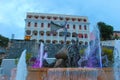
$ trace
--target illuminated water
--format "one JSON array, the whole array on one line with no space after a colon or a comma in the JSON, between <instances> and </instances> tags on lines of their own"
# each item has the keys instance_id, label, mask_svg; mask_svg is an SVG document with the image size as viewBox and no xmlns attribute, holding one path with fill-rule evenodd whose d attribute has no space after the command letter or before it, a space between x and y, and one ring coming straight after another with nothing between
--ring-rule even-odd
<instances>
[{"instance_id":1,"label":"illuminated water","mask_svg":"<svg viewBox=\"0 0 120 80\"><path fill-rule=\"evenodd\" d=\"M27 75L27 71L26 58L26 51L25 49L22 53L22 54L18 62L17 69L16 80L26 80Z\"/></svg>"},{"instance_id":2,"label":"illuminated water","mask_svg":"<svg viewBox=\"0 0 120 80\"><path fill-rule=\"evenodd\" d=\"M120 40L115 40L114 53L114 76L115 80L120 80Z\"/></svg>"}]
</instances>

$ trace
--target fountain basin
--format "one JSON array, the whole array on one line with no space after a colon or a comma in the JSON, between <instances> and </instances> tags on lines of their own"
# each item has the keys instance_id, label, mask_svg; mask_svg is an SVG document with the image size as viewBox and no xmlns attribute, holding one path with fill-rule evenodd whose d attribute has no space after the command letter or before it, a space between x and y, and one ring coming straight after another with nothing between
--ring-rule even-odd
<instances>
[{"instance_id":1,"label":"fountain basin","mask_svg":"<svg viewBox=\"0 0 120 80\"><path fill-rule=\"evenodd\" d=\"M29 67L28 70L28 75L27 80L114 80L113 71L113 69L111 68L104 68L100 69L92 68L34 68L36 69Z\"/></svg>"}]
</instances>

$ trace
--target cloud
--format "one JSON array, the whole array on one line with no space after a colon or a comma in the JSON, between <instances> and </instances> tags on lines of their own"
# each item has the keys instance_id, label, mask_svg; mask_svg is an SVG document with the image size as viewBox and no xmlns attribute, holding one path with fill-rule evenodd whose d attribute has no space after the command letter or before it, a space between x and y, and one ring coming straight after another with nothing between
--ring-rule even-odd
<instances>
[{"instance_id":1,"label":"cloud","mask_svg":"<svg viewBox=\"0 0 120 80\"><path fill-rule=\"evenodd\" d=\"M90 24L90 27L91 29L94 24L95 26L98 21L102 21L113 26L114 26L115 30L120 30L119 26L120 24L119 19L120 15L120 4L119 6L120 1L118 0L84 0L50 0L1 0L0 3L0 34L2 34L6 36L10 37L12 36L8 35L13 33L16 34L16 38L20 38L23 39L24 37L24 33L25 23L24 19L26 18L26 13L29 12L47 13L63 14L76 15L83 16L87 16L89 20Z\"/></svg>"}]
</instances>

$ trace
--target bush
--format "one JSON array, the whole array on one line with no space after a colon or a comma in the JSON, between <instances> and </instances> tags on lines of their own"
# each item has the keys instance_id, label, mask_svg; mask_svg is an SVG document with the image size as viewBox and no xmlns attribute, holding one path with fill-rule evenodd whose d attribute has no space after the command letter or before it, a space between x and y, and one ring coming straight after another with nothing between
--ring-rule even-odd
<instances>
[{"instance_id":1,"label":"bush","mask_svg":"<svg viewBox=\"0 0 120 80\"><path fill-rule=\"evenodd\" d=\"M109 56L108 57L108 60L111 61L113 61L113 49L111 48L104 47L103 46L102 51L104 54L105 55Z\"/></svg>"}]
</instances>

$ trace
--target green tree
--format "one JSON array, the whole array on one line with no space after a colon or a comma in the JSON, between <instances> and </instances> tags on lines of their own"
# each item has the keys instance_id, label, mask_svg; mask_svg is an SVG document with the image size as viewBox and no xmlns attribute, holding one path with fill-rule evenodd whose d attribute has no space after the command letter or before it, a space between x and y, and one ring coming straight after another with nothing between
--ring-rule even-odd
<instances>
[{"instance_id":1,"label":"green tree","mask_svg":"<svg viewBox=\"0 0 120 80\"><path fill-rule=\"evenodd\" d=\"M97 24L99 28L100 32L100 36L101 40L111 40L112 39L113 31L113 26L105 24L104 22L98 22Z\"/></svg>"},{"instance_id":2,"label":"green tree","mask_svg":"<svg viewBox=\"0 0 120 80\"><path fill-rule=\"evenodd\" d=\"M9 39L1 35L0 36L0 46L3 47L7 47L8 45L8 43Z\"/></svg>"}]
</instances>

